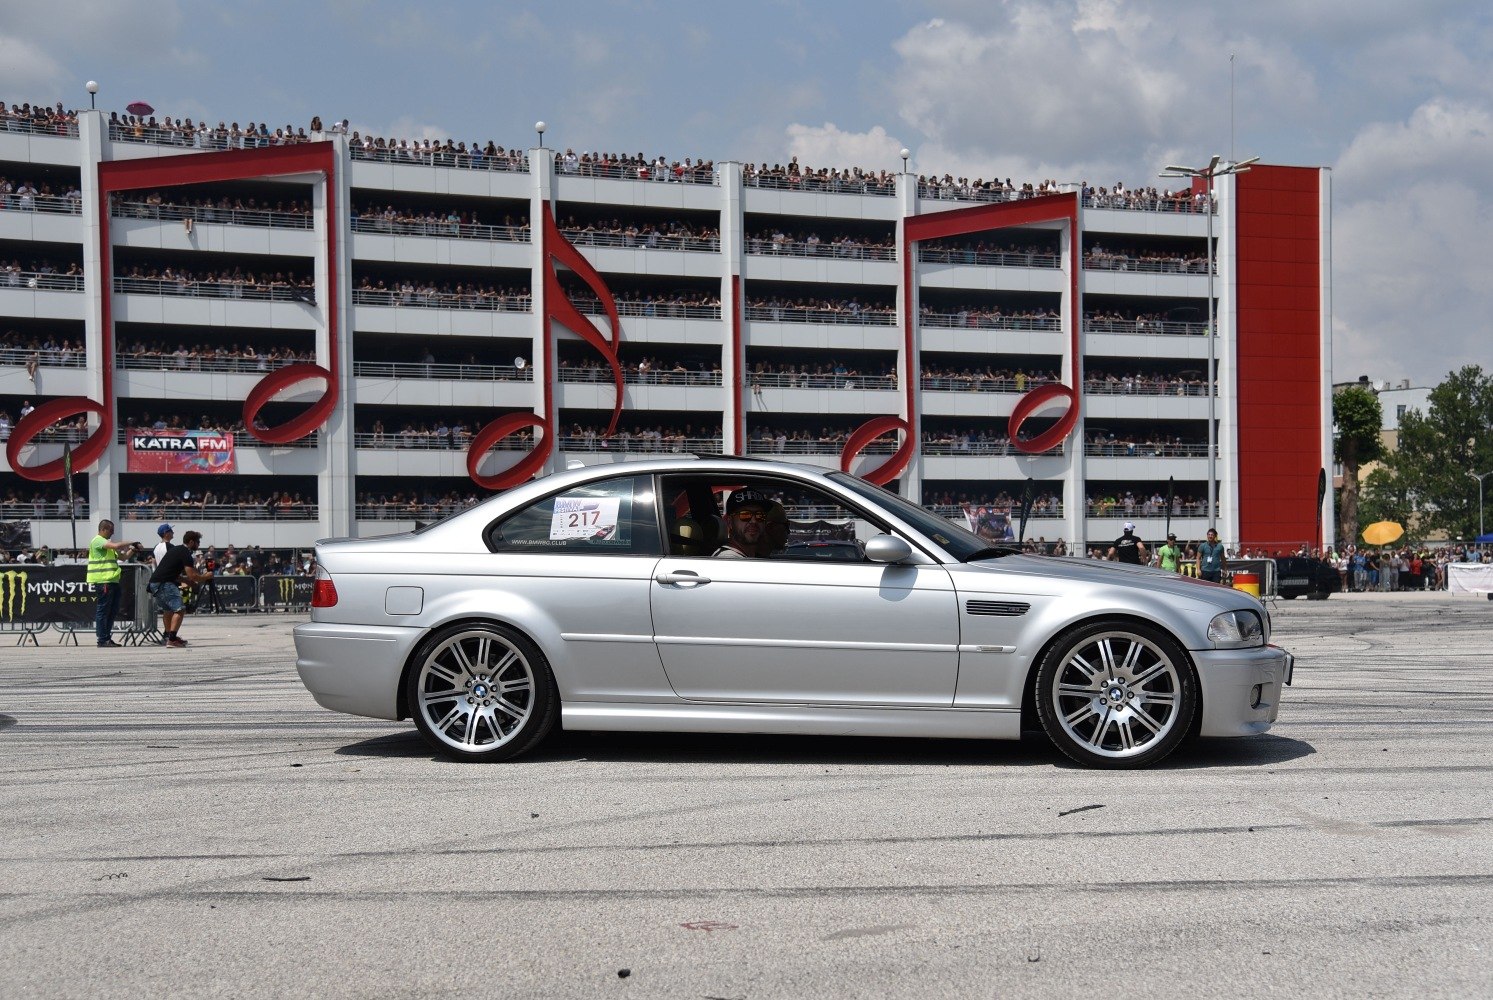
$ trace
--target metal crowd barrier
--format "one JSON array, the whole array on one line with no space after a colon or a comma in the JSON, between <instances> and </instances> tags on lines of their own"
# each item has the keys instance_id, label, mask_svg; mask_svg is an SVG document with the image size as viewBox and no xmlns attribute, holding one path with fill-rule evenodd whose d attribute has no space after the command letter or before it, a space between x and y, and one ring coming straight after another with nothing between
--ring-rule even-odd
<instances>
[{"instance_id":1,"label":"metal crowd barrier","mask_svg":"<svg viewBox=\"0 0 1493 1000\"><path fill-rule=\"evenodd\" d=\"M51 630L59 634L58 642L78 645L78 633L91 633L95 626L96 597L92 585L87 583L85 565L50 566L27 564L9 564L0 574L0 636L16 636L16 645L39 645L38 636ZM184 604L194 613L302 612L310 609L314 577L298 575L226 576L199 586L183 585ZM121 564L123 591L113 633L123 645L141 645L160 642L159 613L146 587L151 568L140 564Z\"/></svg>"}]
</instances>

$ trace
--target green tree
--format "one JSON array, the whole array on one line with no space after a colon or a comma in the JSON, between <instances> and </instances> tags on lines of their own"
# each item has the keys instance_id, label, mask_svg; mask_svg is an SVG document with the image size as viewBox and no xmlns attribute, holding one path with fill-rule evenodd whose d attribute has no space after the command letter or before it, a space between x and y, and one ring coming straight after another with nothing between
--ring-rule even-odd
<instances>
[{"instance_id":1,"label":"green tree","mask_svg":"<svg viewBox=\"0 0 1493 1000\"><path fill-rule=\"evenodd\" d=\"M1417 542L1423 535L1422 525L1415 517L1415 501L1399 476L1389 466L1382 466L1373 470L1363 480L1359 501L1359 515L1364 522L1395 521L1407 527L1407 542Z\"/></svg>"},{"instance_id":2,"label":"green tree","mask_svg":"<svg viewBox=\"0 0 1493 1000\"><path fill-rule=\"evenodd\" d=\"M1393 493L1407 497L1416 511L1421 532L1442 531L1449 537L1473 538L1478 532L1478 483L1468 473L1493 471L1493 377L1474 364L1452 373L1430 393L1427 413L1411 410L1400 421L1399 448L1386 465L1395 482L1385 485Z\"/></svg>"},{"instance_id":3,"label":"green tree","mask_svg":"<svg viewBox=\"0 0 1493 1000\"><path fill-rule=\"evenodd\" d=\"M1382 407L1374 390L1365 385L1352 385L1336 393L1333 398L1334 456L1343 468L1343 483L1339 513L1339 525L1342 536L1350 541L1357 539L1359 528L1359 471L1362 464L1379 459L1383 452L1381 433L1382 423Z\"/></svg>"}]
</instances>

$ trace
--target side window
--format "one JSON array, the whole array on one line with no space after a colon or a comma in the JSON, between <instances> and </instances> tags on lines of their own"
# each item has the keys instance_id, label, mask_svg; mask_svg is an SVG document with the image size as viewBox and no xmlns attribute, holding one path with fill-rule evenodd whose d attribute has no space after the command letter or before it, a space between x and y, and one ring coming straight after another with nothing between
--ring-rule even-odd
<instances>
[{"instance_id":1,"label":"side window","mask_svg":"<svg viewBox=\"0 0 1493 1000\"><path fill-rule=\"evenodd\" d=\"M507 517L489 530L488 543L493 552L601 554L660 556L661 552L650 477L625 477L569 489L541 500Z\"/></svg>"},{"instance_id":2,"label":"side window","mask_svg":"<svg viewBox=\"0 0 1493 1000\"><path fill-rule=\"evenodd\" d=\"M669 527L670 555L704 557L720 555L727 546L748 558L769 558L777 560L863 562L865 541L885 529L818 489L792 480L718 475L667 476L663 483L664 513ZM739 511L731 499L744 491L767 499L766 509L754 503L748 511Z\"/></svg>"}]
</instances>

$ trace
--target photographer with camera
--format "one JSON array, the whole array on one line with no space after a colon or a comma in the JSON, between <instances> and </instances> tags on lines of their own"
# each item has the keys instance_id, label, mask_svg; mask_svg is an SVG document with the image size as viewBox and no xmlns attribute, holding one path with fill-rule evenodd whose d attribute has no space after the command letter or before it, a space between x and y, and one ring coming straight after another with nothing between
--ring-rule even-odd
<instances>
[{"instance_id":1,"label":"photographer with camera","mask_svg":"<svg viewBox=\"0 0 1493 1000\"><path fill-rule=\"evenodd\" d=\"M200 585L212 579L213 573L199 573L194 566L194 556L202 537L197 531L188 531L183 535L184 545L170 546L158 561L147 588L163 615L164 627L162 645L172 648L181 648L188 645L186 640L179 638L178 632L184 615L180 586L181 577L185 576L192 584Z\"/></svg>"}]
</instances>

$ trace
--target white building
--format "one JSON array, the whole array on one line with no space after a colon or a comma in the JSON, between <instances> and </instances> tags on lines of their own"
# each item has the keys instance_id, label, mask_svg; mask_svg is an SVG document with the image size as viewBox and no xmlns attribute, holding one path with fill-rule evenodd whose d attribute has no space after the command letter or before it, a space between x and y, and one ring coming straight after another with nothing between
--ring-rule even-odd
<instances>
[{"instance_id":1,"label":"white building","mask_svg":"<svg viewBox=\"0 0 1493 1000\"><path fill-rule=\"evenodd\" d=\"M1129 519L1151 540L1163 535L1169 512L1146 501L1175 494L1170 528L1188 539L1206 530L1208 415L1216 416L1218 524L1224 538L1242 545L1298 544L1313 532L1317 470L1330 462L1330 269L1327 174L1316 169L1265 167L1218 182L1216 399L1207 396L1207 218L1201 198L1168 201L1093 191L1023 199L1014 193L923 185L906 173L886 185L762 177L732 162L683 180L642 178L634 167L557 168L553 149L512 156L391 157L328 133L307 144L218 151L185 146L169 133L112 130L100 112L81 112L77 129L43 133L14 120L0 134L0 174L50 190L0 208L0 262L20 262L0 283L0 411L53 402L54 417L89 419L89 431L72 433L89 514L125 520L124 537L147 537L161 519L197 527L214 544L304 545L319 537L396 531L436 512L407 500L485 494L488 486L567 464L622 461L649 448L773 455L867 474L926 504L1038 497L1025 534L1079 545L1112 539ZM68 433L56 422L16 429L0 471L0 518L31 518L37 543L69 545L57 467ZM234 437L235 475L131 472L128 438L169 414L185 429L244 420L265 425ZM302 505L166 506L158 498L220 496L300 495ZM605 435L614 412L608 294L617 307L616 358L627 367L617 435ZM1017 438L1050 437L1054 446L1032 455L1007 439L1021 400L1038 407ZM273 351L313 357L328 379L302 367L278 377ZM244 274L306 277L307 285L243 283ZM429 433L460 422L478 442ZM202 357L229 343L237 357ZM564 310L577 304L591 332Z\"/></svg>"}]
</instances>

